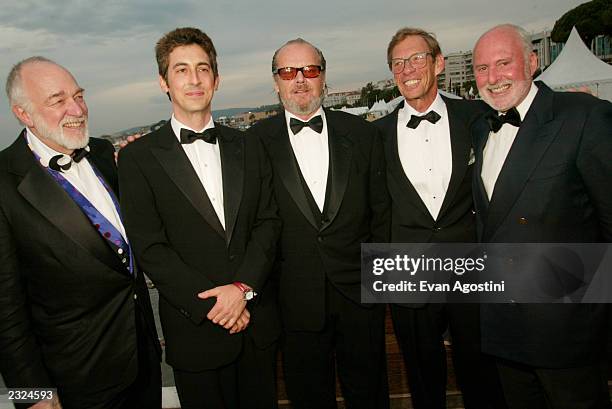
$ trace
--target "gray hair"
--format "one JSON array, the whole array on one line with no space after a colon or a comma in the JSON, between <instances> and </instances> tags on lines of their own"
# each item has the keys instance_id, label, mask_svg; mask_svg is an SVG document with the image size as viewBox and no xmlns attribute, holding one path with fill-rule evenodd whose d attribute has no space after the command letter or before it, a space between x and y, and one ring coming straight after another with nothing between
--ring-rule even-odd
<instances>
[{"instance_id":1,"label":"gray hair","mask_svg":"<svg viewBox=\"0 0 612 409\"><path fill-rule=\"evenodd\" d=\"M483 37L492 31L501 29L504 30L508 30L514 32L521 43L524 53L525 61L528 61L530 55L533 51L533 46L531 40L531 36L526 30L519 26L510 23L506 23L495 26L488 30L480 36L474 47L473 52L474 53L476 46Z\"/></svg>"},{"instance_id":2,"label":"gray hair","mask_svg":"<svg viewBox=\"0 0 612 409\"><path fill-rule=\"evenodd\" d=\"M275 72L277 68L277 57L280 51L284 48L289 45L296 44L305 44L311 46L315 51L319 57L320 63L322 70L325 70L326 66L326 61L321 50L309 42L301 38L296 38L288 41L279 48L275 52L272 59L272 71Z\"/></svg>"},{"instance_id":3,"label":"gray hair","mask_svg":"<svg viewBox=\"0 0 612 409\"><path fill-rule=\"evenodd\" d=\"M20 105L27 111L29 110L31 104L23 89L23 84L21 76L21 72L24 66L34 63L49 63L59 65L55 62L47 58L40 56L32 56L21 61L14 65L10 71L7 77L5 89L9 102L9 106Z\"/></svg>"}]
</instances>

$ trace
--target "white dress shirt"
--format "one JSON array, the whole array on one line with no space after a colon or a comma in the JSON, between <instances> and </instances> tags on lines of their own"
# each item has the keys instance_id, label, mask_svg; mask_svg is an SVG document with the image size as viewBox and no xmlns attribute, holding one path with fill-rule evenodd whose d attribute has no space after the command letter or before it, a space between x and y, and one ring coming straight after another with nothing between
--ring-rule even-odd
<instances>
[{"instance_id":1,"label":"white dress shirt","mask_svg":"<svg viewBox=\"0 0 612 409\"><path fill-rule=\"evenodd\" d=\"M301 172L304 179L321 213L324 207L329 165L329 154L327 125L324 110L320 108L305 121L285 110L286 125L288 130L290 142ZM295 118L303 122L306 122L317 115L321 115L323 122L323 128L320 134L316 132L309 127L305 126L301 131L294 135L289 126L290 119Z\"/></svg>"},{"instance_id":2,"label":"white dress shirt","mask_svg":"<svg viewBox=\"0 0 612 409\"><path fill-rule=\"evenodd\" d=\"M221 159L220 153L219 141L215 144L211 144L199 139L190 144L181 144L198 177L206 192L221 224L225 230L223 187ZM188 129L200 133L209 128L214 128L212 117L203 129L199 130L195 130L183 124L172 115L171 122L171 126L175 135L180 143L180 132L181 128Z\"/></svg>"},{"instance_id":3,"label":"white dress shirt","mask_svg":"<svg viewBox=\"0 0 612 409\"><path fill-rule=\"evenodd\" d=\"M78 162L72 162L70 169L61 172L61 175L77 189L120 233L127 242L127 237L119 214L110 195L96 175L87 157ZM43 166L47 168L51 158L62 153L53 150L45 144L27 128L27 139L30 149L40 157L40 161Z\"/></svg>"},{"instance_id":4,"label":"white dress shirt","mask_svg":"<svg viewBox=\"0 0 612 409\"><path fill-rule=\"evenodd\" d=\"M418 112L406 102L398 112L397 133L398 152L404 172L426 206L434 220L438 219L439 212L443 203L452 173L452 155L448 115L445 103L438 93L432 104L423 112ZM407 124L412 115L422 116L432 110L440 114L440 118L435 124L423 119L416 129L407 128Z\"/></svg>"},{"instance_id":5,"label":"white dress shirt","mask_svg":"<svg viewBox=\"0 0 612 409\"><path fill-rule=\"evenodd\" d=\"M505 122L497 133L490 132L485 146L483 152L483 163L481 173L482 181L489 199L490 200L493 194L494 188L499 175L518 132L519 128L506 123ZM522 102L516 107L521 119L524 119L537 93L537 86L532 83L529 92Z\"/></svg>"}]
</instances>

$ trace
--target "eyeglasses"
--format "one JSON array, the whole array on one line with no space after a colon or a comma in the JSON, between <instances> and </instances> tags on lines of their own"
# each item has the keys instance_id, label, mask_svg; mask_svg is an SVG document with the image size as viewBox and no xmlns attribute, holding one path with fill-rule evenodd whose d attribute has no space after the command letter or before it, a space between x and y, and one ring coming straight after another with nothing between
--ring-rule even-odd
<instances>
[{"instance_id":1,"label":"eyeglasses","mask_svg":"<svg viewBox=\"0 0 612 409\"><path fill-rule=\"evenodd\" d=\"M318 65L308 65L300 68L294 67L287 67L279 68L275 71L272 71L276 74L283 80L291 80L296 77L298 72L302 72L303 76L306 78L315 78L319 77L324 68Z\"/></svg>"},{"instance_id":2,"label":"eyeglasses","mask_svg":"<svg viewBox=\"0 0 612 409\"><path fill-rule=\"evenodd\" d=\"M414 69L419 69L425 67L427 63L427 55L434 55L430 52L419 52L421 53L416 53L407 58L395 58L391 59L390 64L390 69L395 75L404 71L406 62Z\"/></svg>"}]
</instances>

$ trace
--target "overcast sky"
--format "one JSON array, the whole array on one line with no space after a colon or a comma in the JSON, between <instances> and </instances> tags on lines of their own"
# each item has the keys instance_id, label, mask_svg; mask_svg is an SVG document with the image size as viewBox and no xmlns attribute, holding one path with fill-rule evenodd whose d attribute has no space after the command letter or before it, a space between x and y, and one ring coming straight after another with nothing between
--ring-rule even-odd
<instances>
[{"instance_id":1,"label":"overcast sky","mask_svg":"<svg viewBox=\"0 0 612 409\"><path fill-rule=\"evenodd\" d=\"M153 46L164 33L181 26L196 26L210 35L217 49L221 83L213 102L213 109L259 106L276 102L269 64L274 50L290 38L301 37L317 45L323 52L328 62L327 81L331 92L355 89L369 82L391 77L386 66L386 45L397 29L404 26L417 26L436 33L444 53L471 49L479 34L497 23L513 22L533 32L553 27L555 20L585 0L514 0L510 1L490 0L436 0L422 1L400 0L309 0L261 1L233 0L227 3L211 0L77 0L49 1L20 0L3 2L0 13L0 75L3 84L12 64L33 55L43 55L56 61L70 70L84 89L90 113L90 129L93 136L155 122L169 117L170 103L159 89ZM3 96L0 108L0 149L14 140L21 128L10 112L7 101Z\"/></svg>"}]
</instances>

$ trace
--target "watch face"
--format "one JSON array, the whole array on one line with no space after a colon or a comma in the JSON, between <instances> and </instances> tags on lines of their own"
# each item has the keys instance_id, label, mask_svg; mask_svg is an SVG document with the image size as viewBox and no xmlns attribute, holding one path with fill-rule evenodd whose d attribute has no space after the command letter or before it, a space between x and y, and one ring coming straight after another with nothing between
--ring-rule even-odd
<instances>
[{"instance_id":1,"label":"watch face","mask_svg":"<svg viewBox=\"0 0 612 409\"><path fill-rule=\"evenodd\" d=\"M248 291L244 293L244 299L248 301L253 299L254 297L254 292L252 291Z\"/></svg>"}]
</instances>

